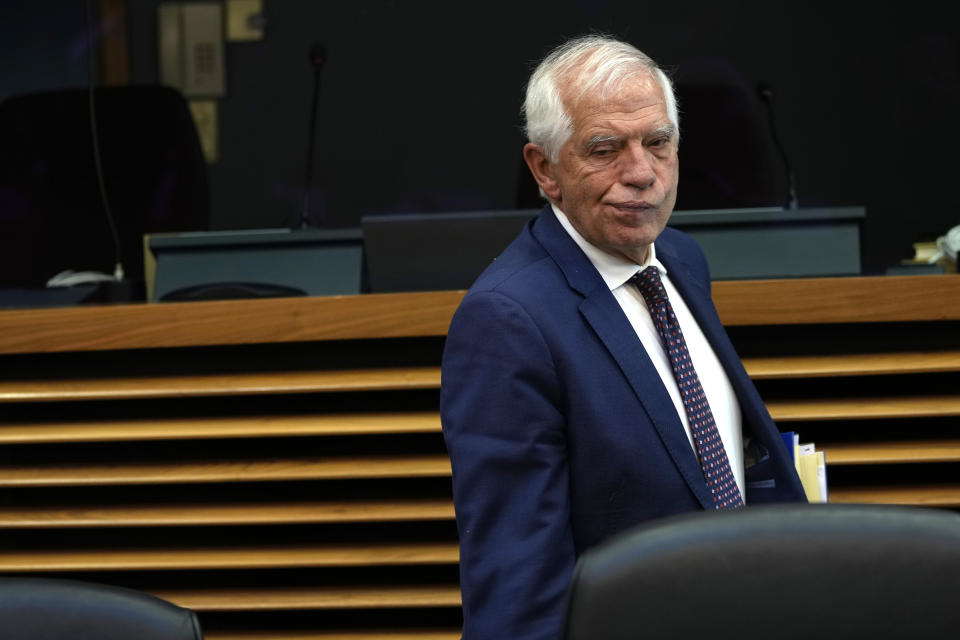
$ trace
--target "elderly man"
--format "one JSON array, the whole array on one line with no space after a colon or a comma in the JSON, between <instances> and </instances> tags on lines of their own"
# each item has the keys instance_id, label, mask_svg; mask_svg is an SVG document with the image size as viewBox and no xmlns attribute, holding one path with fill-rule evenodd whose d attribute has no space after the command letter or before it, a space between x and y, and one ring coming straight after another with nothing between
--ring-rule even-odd
<instances>
[{"instance_id":1,"label":"elderly man","mask_svg":"<svg viewBox=\"0 0 960 640\"><path fill-rule=\"evenodd\" d=\"M678 117L671 82L649 57L627 44L597 35L569 41L551 53L530 76L524 109L528 139L524 158L549 203L474 284L452 320L444 353L441 410L445 438L453 465L454 496L460 538L465 640L520 640L559 637L565 592L578 554L614 533L641 522L684 511L740 507L745 503L803 500L803 490L782 441L722 327L710 297L710 279L704 256L689 236L665 227L675 202L678 180Z\"/></svg>"}]
</instances>

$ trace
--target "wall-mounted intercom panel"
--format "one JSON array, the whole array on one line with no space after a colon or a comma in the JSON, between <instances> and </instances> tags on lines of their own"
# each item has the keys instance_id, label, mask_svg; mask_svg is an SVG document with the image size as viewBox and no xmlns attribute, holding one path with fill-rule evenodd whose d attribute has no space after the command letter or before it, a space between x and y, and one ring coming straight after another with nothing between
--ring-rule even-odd
<instances>
[{"instance_id":1,"label":"wall-mounted intercom panel","mask_svg":"<svg viewBox=\"0 0 960 640\"><path fill-rule=\"evenodd\" d=\"M163 2L158 5L157 15L160 79L163 84L178 88L186 97L222 97L226 92L224 45L223 5L218 2Z\"/></svg>"}]
</instances>

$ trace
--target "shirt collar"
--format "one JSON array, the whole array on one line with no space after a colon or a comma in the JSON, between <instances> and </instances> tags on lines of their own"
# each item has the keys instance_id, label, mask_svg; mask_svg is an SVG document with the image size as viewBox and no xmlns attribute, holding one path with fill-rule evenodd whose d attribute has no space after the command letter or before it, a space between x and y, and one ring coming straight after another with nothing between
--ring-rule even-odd
<instances>
[{"instance_id":1,"label":"shirt collar","mask_svg":"<svg viewBox=\"0 0 960 640\"><path fill-rule=\"evenodd\" d=\"M656 258L654 244L650 245L646 261L639 265L633 262L606 252L587 241L573 226L566 215L554 204L550 204L558 220L566 231L585 254L597 270L611 291L621 286L637 273L649 266L655 266L663 277L667 272L665 266Z\"/></svg>"}]
</instances>

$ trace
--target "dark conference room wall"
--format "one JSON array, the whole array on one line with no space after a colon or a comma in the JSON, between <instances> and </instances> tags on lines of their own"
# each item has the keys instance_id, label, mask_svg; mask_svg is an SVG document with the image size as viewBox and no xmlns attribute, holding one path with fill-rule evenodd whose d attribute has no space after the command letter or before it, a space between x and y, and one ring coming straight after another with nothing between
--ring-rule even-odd
<instances>
[{"instance_id":1,"label":"dark conference room wall","mask_svg":"<svg viewBox=\"0 0 960 640\"><path fill-rule=\"evenodd\" d=\"M954 152L960 142L960 64L958 24L947 2L915 2L906 10L843 2L706 2L641 3L612 0L504 2L445 2L264 0L267 28L263 41L226 43L227 95L219 101L219 160L210 167L212 226L215 230L295 226L300 213L312 76L307 54L313 43L324 43L330 54L322 73L311 218L318 227L350 227L367 214L513 208L532 205L521 164L520 102L531 65L562 39L597 29L631 41L673 73L681 99L681 181L678 208L779 205L787 186L755 88L762 81L772 86L779 134L791 158L801 207L864 205L868 208L863 237L865 272L879 272L911 254L911 243L940 234L960 220L960 198L953 186L960 162ZM156 0L128 0L131 82L157 82Z\"/></svg>"}]
</instances>

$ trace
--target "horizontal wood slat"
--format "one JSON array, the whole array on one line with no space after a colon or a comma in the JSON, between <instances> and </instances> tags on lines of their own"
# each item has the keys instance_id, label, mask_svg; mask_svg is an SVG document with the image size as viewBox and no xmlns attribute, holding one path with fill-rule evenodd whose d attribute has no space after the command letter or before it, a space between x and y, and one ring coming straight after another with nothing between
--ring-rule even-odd
<instances>
[{"instance_id":1,"label":"horizontal wood slat","mask_svg":"<svg viewBox=\"0 0 960 640\"><path fill-rule=\"evenodd\" d=\"M830 488L829 493L829 501L833 503L858 503L908 505L934 507L960 507L960 485L924 485L922 486L881 486Z\"/></svg>"},{"instance_id":2,"label":"horizontal wood slat","mask_svg":"<svg viewBox=\"0 0 960 640\"><path fill-rule=\"evenodd\" d=\"M448 499L377 500L358 501L238 504L214 504L188 503L173 505L73 505L66 507L38 507L0 508L0 529L25 528L182 526L372 522L430 520L453 520L454 514L452 502Z\"/></svg>"},{"instance_id":3,"label":"horizontal wood slat","mask_svg":"<svg viewBox=\"0 0 960 640\"><path fill-rule=\"evenodd\" d=\"M78 400L194 397L294 393L317 393L337 391L366 391L440 388L440 367L400 367L363 370L341 370L175 376L52 380L16 380L0 381L0 402L74 401ZM755 357L743 359L745 368L753 379L777 379L842 376L923 373L960 371L960 351L934 352L874 353L814 356Z\"/></svg>"},{"instance_id":4,"label":"horizontal wood slat","mask_svg":"<svg viewBox=\"0 0 960 640\"><path fill-rule=\"evenodd\" d=\"M217 418L182 418L104 421L31 423L0 423L0 444L129 441L223 438L247 438L293 436L356 435L420 433L438 433L442 430L438 411L405 411L395 412L344 414L242 416Z\"/></svg>"},{"instance_id":5,"label":"horizontal wood slat","mask_svg":"<svg viewBox=\"0 0 960 640\"><path fill-rule=\"evenodd\" d=\"M183 589L155 590L151 593L178 605L196 611L249 611L315 609L346 609L392 607L455 607L460 605L460 591L458 585L404 585L400 586L334 586L287 588L263 588Z\"/></svg>"},{"instance_id":6,"label":"horizontal wood slat","mask_svg":"<svg viewBox=\"0 0 960 640\"><path fill-rule=\"evenodd\" d=\"M793 356L744 358L743 363L749 375L754 379L782 379L818 377L927 373L960 371L960 351L932 352L874 353L827 355L821 356Z\"/></svg>"},{"instance_id":7,"label":"horizontal wood slat","mask_svg":"<svg viewBox=\"0 0 960 640\"><path fill-rule=\"evenodd\" d=\"M340 391L366 391L440 388L440 367L406 367L362 370L305 371L264 373L238 373L218 375L146 376L111 378L23 380L0 380L0 402L45 402L118 399L137 399L295 393L310 393Z\"/></svg>"},{"instance_id":8,"label":"horizontal wood slat","mask_svg":"<svg viewBox=\"0 0 960 640\"><path fill-rule=\"evenodd\" d=\"M406 543L374 543L359 545L298 545L239 547L216 547L185 549L150 548L85 550L68 548L48 550L21 549L0 551L0 571L11 572L82 571L106 571L252 569L302 567L345 567L368 566L454 564L458 562L458 545L454 542L410 542Z\"/></svg>"},{"instance_id":9,"label":"horizontal wood slat","mask_svg":"<svg viewBox=\"0 0 960 640\"><path fill-rule=\"evenodd\" d=\"M435 292L292 298L91 306L48 309L13 309L0 312L0 354L290 342L433 336L444 336L453 314L464 294L463 290ZM931 275L919 277L901 276L735 281L713 282L713 297L722 320L727 326L955 320L960 319L960 279L951 275Z\"/></svg>"},{"instance_id":10,"label":"horizontal wood slat","mask_svg":"<svg viewBox=\"0 0 960 640\"><path fill-rule=\"evenodd\" d=\"M960 395L939 395L935 396L903 397L877 397L822 399L812 399L793 401L767 401L766 406L775 421L808 421L883 418L931 417L960 415Z\"/></svg>"},{"instance_id":11,"label":"horizontal wood slat","mask_svg":"<svg viewBox=\"0 0 960 640\"><path fill-rule=\"evenodd\" d=\"M308 631L296 630L212 631L203 633L205 640L459 640L461 633L459 629L436 630L422 629L400 630L321 630L317 629Z\"/></svg>"},{"instance_id":12,"label":"horizontal wood slat","mask_svg":"<svg viewBox=\"0 0 960 640\"><path fill-rule=\"evenodd\" d=\"M423 477L443 477L452 474L447 454L428 455L344 457L265 460L250 460L230 459L194 463L166 462L98 465L90 464L67 464L18 466L6 465L0 466L0 487L160 484L202 482L215 483L262 481Z\"/></svg>"},{"instance_id":13,"label":"horizontal wood slat","mask_svg":"<svg viewBox=\"0 0 960 640\"><path fill-rule=\"evenodd\" d=\"M838 278L804 278L779 280L725 281L712 283L712 296L723 323L728 326L781 325L806 324L939 321L960 319L960 279L953 275L932 275L928 276L885 276Z\"/></svg>"},{"instance_id":14,"label":"horizontal wood slat","mask_svg":"<svg viewBox=\"0 0 960 640\"><path fill-rule=\"evenodd\" d=\"M826 463L830 465L854 465L900 463L949 462L960 462L960 440L929 440L924 441L859 442L853 443L825 443L817 447L824 451Z\"/></svg>"},{"instance_id":15,"label":"horizontal wood slat","mask_svg":"<svg viewBox=\"0 0 960 640\"><path fill-rule=\"evenodd\" d=\"M5 310L0 315L0 354L129 349L194 346L437 336L445 335L451 318L463 295L463 291L286 298L267 300L232 300L150 304L128 304L40 309Z\"/></svg>"}]
</instances>

